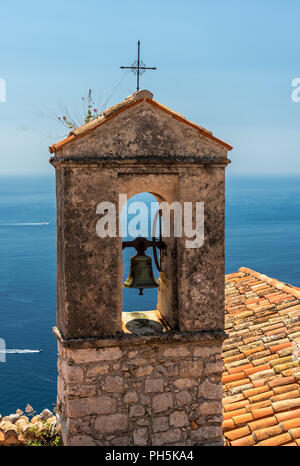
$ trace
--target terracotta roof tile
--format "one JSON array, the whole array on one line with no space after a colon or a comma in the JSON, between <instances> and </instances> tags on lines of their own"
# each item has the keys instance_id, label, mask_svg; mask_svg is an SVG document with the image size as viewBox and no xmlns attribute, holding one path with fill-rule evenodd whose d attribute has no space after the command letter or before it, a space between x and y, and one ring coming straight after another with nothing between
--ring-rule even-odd
<instances>
[{"instance_id":1,"label":"terracotta roof tile","mask_svg":"<svg viewBox=\"0 0 300 466\"><path fill-rule=\"evenodd\" d=\"M296 409L294 410L287 411L279 413L278 414L277 412L275 416L278 421L278 422L282 422L286 420L294 419L300 416L300 409Z\"/></svg>"},{"instance_id":2,"label":"terracotta roof tile","mask_svg":"<svg viewBox=\"0 0 300 466\"><path fill-rule=\"evenodd\" d=\"M279 446L289 442L293 439L290 433L284 433L279 435L278 435L262 441L257 444L257 446Z\"/></svg>"},{"instance_id":3,"label":"terracotta roof tile","mask_svg":"<svg viewBox=\"0 0 300 466\"><path fill-rule=\"evenodd\" d=\"M278 422L275 416L271 416L271 417L264 418L259 420L253 421L247 424L252 432L256 431L257 430L265 428L278 424Z\"/></svg>"},{"instance_id":4,"label":"terracotta roof tile","mask_svg":"<svg viewBox=\"0 0 300 466\"><path fill-rule=\"evenodd\" d=\"M234 446L251 446L255 444L256 442L255 438L251 435L248 435L248 436L243 437L237 440L231 442L231 445Z\"/></svg>"},{"instance_id":5,"label":"terracotta roof tile","mask_svg":"<svg viewBox=\"0 0 300 466\"><path fill-rule=\"evenodd\" d=\"M232 417L237 416L242 414L246 414L246 410L243 406L242 408L231 411L225 412L224 411L223 416L224 420L232 419Z\"/></svg>"},{"instance_id":6,"label":"terracotta roof tile","mask_svg":"<svg viewBox=\"0 0 300 466\"><path fill-rule=\"evenodd\" d=\"M288 431L288 430L296 427L300 427L300 417L298 417L293 419L287 420L282 422L282 424L285 430Z\"/></svg>"},{"instance_id":7,"label":"terracotta roof tile","mask_svg":"<svg viewBox=\"0 0 300 466\"><path fill-rule=\"evenodd\" d=\"M276 424L278 425L275 425L257 430L255 430L255 436L258 441L261 441L277 435L279 435L282 433L282 429L280 425Z\"/></svg>"},{"instance_id":8,"label":"terracotta roof tile","mask_svg":"<svg viewBox=\"0 0 300 466\"><path fill-rule=\"evenodd\" d=\"M247 413L238 416L234 416L233 419L234 422L236 426L241 426L253 420L253 414L251 413Z\"/></svg>"},{"instance_id":9,"label":"terracotta roof tile","mask_svg":"<svg viewBox=\"0 0 300 466\"><path fill-rule=\"evenodd\" d=\"M229 337L224 343L224 371L223 375L224 391L224 434L228 443L234 446L259 445L300 445L300 303L300 289L288 285L249 269L241 268L237 273L226 276L226 331Z\"/></svg>"},{"instance_id":10,"label":"terracotta roof tile","mask_svg":"<svg viewBox=\"0 0 300 466\"><path fill-rule=\"evenodd\" d=\"M88 134L96 128L110 120L130 108L143 102L148 104L170 115L175 119L191 127L200 132L200 134L224 146L229 150L233 150L231 146L223 141L213 136L212 132L186 119L181 115L176 112L153 100L152 101L153 94L146 90L142 90L132 94L123 101L108 109L106 109L103 113L93 120L70 132L69 136L63 140L50 146L49 149L50 153L58 151L66 144L75 139L80 138Z\"/></svg>"}]
</instances>

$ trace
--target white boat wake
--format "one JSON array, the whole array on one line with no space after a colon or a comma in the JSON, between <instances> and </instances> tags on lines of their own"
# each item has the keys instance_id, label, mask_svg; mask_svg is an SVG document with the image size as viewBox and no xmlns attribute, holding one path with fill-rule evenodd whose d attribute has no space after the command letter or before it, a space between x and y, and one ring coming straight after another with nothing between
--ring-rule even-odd
<instances>
[{"instance_id":1,"label":"white boat wake","mask_svg":"<svg viewBox=\"0 0 300 466\"><path fill-rule=\"evenodd\" d=\"M38 350L22 349L0 349L0 354L19 354L34 353L38 353L42 352L42 350Z\"/></svg>"}]
</instances>

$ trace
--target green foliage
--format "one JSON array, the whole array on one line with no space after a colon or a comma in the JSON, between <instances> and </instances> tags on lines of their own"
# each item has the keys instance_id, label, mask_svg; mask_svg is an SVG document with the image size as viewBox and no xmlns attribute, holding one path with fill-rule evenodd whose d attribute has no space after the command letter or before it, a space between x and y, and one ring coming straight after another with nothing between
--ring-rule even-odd
<instances>
[{"instance_id":1,"label":"green foliage","mask_svg":"<svg viewBox=\"0 0 300 466\"><path fill-rule=\"evenodd\" d=\"M78 128L78 127L91 121L99 116L97 108L94 108L95 104L92 95L92 90L90 89L86 98L82 96L83 115L79 116L71 116L65 108L63 115L57 117L60 122L66 127L72 130Z\"/></svg>"},{"instance_id":2,"label":"green foliage","mask_svg":"<svg viewBox=\"0 0 300 466\"><path fill-rule=\"evenodd\" d=\"M49 423L47 421L43 421L43 425L41 429L34 425L29 429L27 434L29 438L25 440L25 446L62 446L62 442L60 434L54 431L53 426Z\"/></svg>"}]
</instances>

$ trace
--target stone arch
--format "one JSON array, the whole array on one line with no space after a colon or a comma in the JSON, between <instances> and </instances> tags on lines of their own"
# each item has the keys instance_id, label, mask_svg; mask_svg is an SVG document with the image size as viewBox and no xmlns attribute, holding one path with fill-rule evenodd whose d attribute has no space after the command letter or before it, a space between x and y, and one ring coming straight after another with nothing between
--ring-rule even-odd
<instances>
[{"instance_id":1,"label":"stone arch","mask_svg":"<svg viewBox=\"0 0 300 466\"><path fill-rule=\"evenodd\" d=\"M159 202L167 201L170 205L175 201L179 201L179 177L177 173L152 173L141 171L133 172L120 173L118 178L119 184L119 194L126 194L128 200L134 196L143 192L151 193ZM176 329L178 325L178 298L177 267L177 240L173 236L173 216L171 211L171 236L168 238L163 238L168 247L166 251L162 256L162 269L160 275L160 286L158 292L157 308L172 329ZM119 248L121 252L122 244L122 238L120 238ZM121 263L119 278L123 270ZM122 303L120 313L123 306Z\"/></svg>"},{"instance_id":2,"label":"stone arch","mask_svg":"<svg viewBox=\"0 0 300 466\"><path fill-rule=\"evenodd\" d=\"M143 297L138 297L139 294L137 289L130 290L123 287L122 300L122 312L133 311L147 311L156 309L157 305L157 288L146 290L145 289ZM147 207L148 212L147 225L147 234L142 233L140 236L152 237L152 230L153 226L150 207L150 202L159 202L159 197L147 192L143 192L132 195L127 201L122 210L123 217L121 223L123 228L122 233L127 233L127 237L122 236L122 240L126 239L130 241L136 238L135 236L131 236L127 229L124 232L124 223L127 219L124 215L124 209L126 209L132 201L144 202ZM125 249L122 251L123 267L123 283L129 273L130 258L137 253L132 249ZM146 251L146 255L151 257L152 261L152 266L155 277L158 278L159 274L155 265L151 247ZM152 197L146 198L147 195ZM133 300L133 304L129 305ZM160 207L157 204L157 209Z\"/></svg>"}]
</instances>

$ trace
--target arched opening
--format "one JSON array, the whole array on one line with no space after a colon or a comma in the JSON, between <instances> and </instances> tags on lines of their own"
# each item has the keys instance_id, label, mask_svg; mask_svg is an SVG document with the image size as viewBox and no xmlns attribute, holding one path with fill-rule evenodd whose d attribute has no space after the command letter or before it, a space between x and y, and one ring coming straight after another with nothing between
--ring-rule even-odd
<instances>
[{"instance_id":1,"label":"arched opening","mask_svg":"<svg viewBox=\"0 0 300 466\"><path fill-rule=\"evenodd\" d=\"M131 241L140 236L145 237L151 241L153 226L153 217L159 208L159 204L156 198L150 193L145 192L132 196L123 208L121 214L122 241ZM139 295L139 289L123 287L123 301L122 312L146 311L155 310L157 306L158 294L158 288L147 288L143 289L143 295ZM136 250L132 247L128 247L123 250L123 284L130 272L130 262L132 257L136 255ZM157 281L159 277L159 272L155 265L152 248L148 248L144 253L151 258L153 274ZM158 221L154 232L158 237Z\"/></svg>"},{"instance_id":2,"label":"arched opening","mask_svg":"<svg viewBox=\"0 0 300 466\"><path fill-rule=\"evenodd\" d=\"M168 330L167 324L162 317L158 309L158 290L160 273L155 264L153 249L152 247L147 248L143 253L149 258L140 255L134 247L127 247L123 249L122 257L123 259L123 272L122 283L132 284L136 287L132 288L125 286L122 287L122 329L125 333L129 333L137 335L143 335L160 334ZM159 229L158 212L159 208L158 197L150 193L144 192L132 196L126 203L121 212L121 219L122 243L126 242L130 242L140 237L146 238L151 241L154 237L159 239ZM144 260L148 262L141 269L148 272L145 274L134 269L137 259L137 258ZM146 285L141 292L137 285L137 281L139 276L144 279L146 275Z\"/></svg>"}]
</instances>

